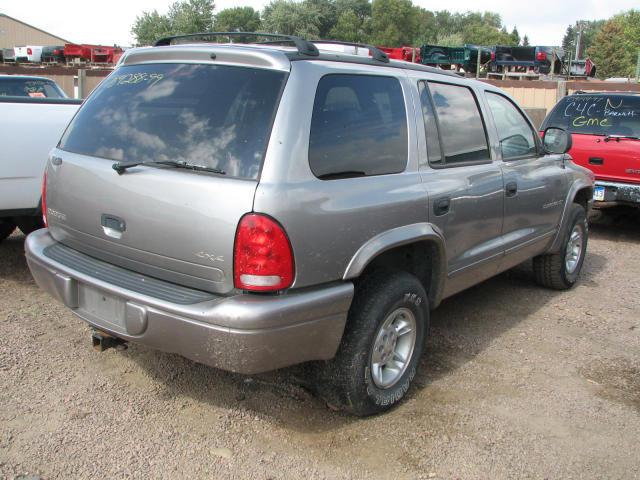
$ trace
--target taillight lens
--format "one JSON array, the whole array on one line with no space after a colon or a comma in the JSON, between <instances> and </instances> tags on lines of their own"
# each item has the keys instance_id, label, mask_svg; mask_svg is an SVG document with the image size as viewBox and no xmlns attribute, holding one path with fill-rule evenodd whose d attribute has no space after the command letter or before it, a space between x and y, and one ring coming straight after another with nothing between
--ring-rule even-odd
<instances>
[{"instance_id":1,"label":"taillight lens","mask_svg":"<svg viewBox=\"0 0 640 480\"><path fill-rule=\"evenodd\" d=\"M490 56L490 58L492 62L495 61L496 55L494 51L491 51Z\"/></svg>"},{"instance_id":2,"label":"taillight lens","mask_svg":"<svg viewBox=\"0 0 640 480\"><path fill-rule=\"evenodd\" d=\"M47 185L47 176L45 171L43 178L41 197L42 218L44 226L48 228L47 215L46 197Z\"/></svg>"},{"instance_id":3,"label":"taillight lens","mask_svg":"<svg viewBox=\"0 0 640 480\"><path fill-rule=\"evenodd\" d=\"M32 50L31 48L27 48L27 53L28 55L32 55Z\"/></svg>"},{"instance_id":4,"label":"taillight lens","mask_svg":"<svg viewBox=\"0 0 640 480\"><path fill-rule=\"evenodd\" d=\"M234 252L234 283L236 288L251 291L275 291L289 288L293 282L294 272L294 264L293 255L290 243L284 230L274 219L262 214L247 214L240 220L236 234Z\"/></svg>"},{"instance_id":5,"label":"taillight lens","mask_svg":"<svg viewBox=\"0 0 640 480\"><path fill-rule=\"evenodd\" d=\"M547 57L546 53L544 52L538 52L536 55L537 60L540 61L545 61Z\"/></svg>"}]
</instances>

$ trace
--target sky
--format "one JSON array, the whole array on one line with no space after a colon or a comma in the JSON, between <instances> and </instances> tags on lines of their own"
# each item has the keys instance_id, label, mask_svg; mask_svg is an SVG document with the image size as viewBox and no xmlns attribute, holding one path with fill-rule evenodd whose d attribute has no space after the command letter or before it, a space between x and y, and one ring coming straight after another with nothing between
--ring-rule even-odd
<instances>
[{"instance_id":1,"label":"sky","mask_svg":"<svg viewBox=\"0 0 640 480\"><path fill-rule=\"evenodd\" d=\"M0 0L0 12L13 17L72 42L127 46L134 43L130 30L136 18L141 12L155 9L164 14L173 0L55 0ZM516 0L450 0L446 2L425 0L412 0L417 4L429 10L439 10L446 9L457 12L482 9L499 13L509 31L516 25L521 37L527 34L532 45L559 45L568 25L573 24L578 20L589 20L606 19L619 12L638 7L638 0L531 0L524 2ZM245 1L217 0L216 11L233 6L251 6L260 10L269 0L251 0Z\"/></svg>"}]
</instances>

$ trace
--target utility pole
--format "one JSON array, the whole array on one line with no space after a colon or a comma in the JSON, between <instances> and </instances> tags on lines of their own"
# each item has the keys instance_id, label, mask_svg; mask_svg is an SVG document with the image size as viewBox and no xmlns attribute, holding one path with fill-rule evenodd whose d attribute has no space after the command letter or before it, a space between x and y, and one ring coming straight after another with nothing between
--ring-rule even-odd
<instances>
[{"instance_id":1,"label":"utility pole","mask_svg":"<svg viewBox=\"0 0 640 480\"><path fill-rule=\"evenodd\" d=\"M581 43L584 25L584 21L577 21L576 24L577 31L576 36L576 45L575 56L574 61L580 60Z\"/></svg>"},{"instance_id":2,"label":"utility pole","mask_svg":"<svg viewBox=\"0 0 640 480\"><path fill-rule=\"evenodd\" d=\"M639 83L640 83L640 49L638 52L636 68L636 82Z\"/></svg>"}]
</instances>

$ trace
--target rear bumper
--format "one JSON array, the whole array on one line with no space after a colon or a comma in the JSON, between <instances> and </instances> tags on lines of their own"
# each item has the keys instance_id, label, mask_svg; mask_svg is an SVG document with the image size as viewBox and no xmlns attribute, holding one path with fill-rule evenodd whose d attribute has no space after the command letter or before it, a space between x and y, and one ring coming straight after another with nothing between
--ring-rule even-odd
<instances>
[{"instance_id":1,"label":"rear bumper","mask_svg":"<svg viewBox=\"0 0 640 480\"><path fill-rule=\"evenodd\" d=\"M640 206L640 184L636 184L595 180L595 187L604 187L604 200L596 200L594 203L594 207L606 203L629 204L636 206Z\"/></svg>"},{"instance_id":2,"label":"rear bumper","mask_svg":"<svg viewBox=\"0 0 640 480\"><path fill-rule=\"evenodd\" d=\"M159 289L170 289L172 284L151 279L85 256L82 268L75 268L67 262L62 263L47 256L46 248L58 245L45 228L28 236L25 243L26 258L33 276L40 287L61 301L82 319L94 327L126 340L146 345L152 348L181 355L198 362L233 372L249 374L267 371L311 360L331 359L335 354L342 336L353 294L353 284L348 282L277 296L242 294L226 297L209 295L195 303L178 303L152 296L148 287L142 294L134 288L124 288L122 282L110 282L99 276L87 274L86 262L94 262L96 269L107 268L112 277L127 276L143 284L153 281Z\"/></svg>"}]
</instances>

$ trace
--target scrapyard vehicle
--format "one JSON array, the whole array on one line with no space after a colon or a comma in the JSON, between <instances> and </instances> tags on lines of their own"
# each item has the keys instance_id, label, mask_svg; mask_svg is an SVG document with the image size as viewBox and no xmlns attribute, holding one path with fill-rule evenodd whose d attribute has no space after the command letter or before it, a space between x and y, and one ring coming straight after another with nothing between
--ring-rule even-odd
<instances>
[{"instance_id":1,"label":"scrapyard vehicle","mask_svg":"<svg viewBox=\"0 0 640 480\"><path fill-rule=\"evenodd\" d=\"M384 52L369 46L370 57L325 51L305 39L276 35L286 46L270 43L240 44L187 43L208 34L162 39L153 47L128 50L114 73L91 94L71 123L49 160L42 193L48 228L32 233L25 242L28 263L37 283L95 328L94 342L100 347L124 340L175 353L217 368L248 374L309 362L318 391L331 405L361 416L381 412L398 403L408 390L417 369L429 327L429 314L443 299L533 257L538 282L562 290L575 284L585 257L587 240L586 211L593 193L592 176L565 157L571 138L561 129L549 129L543 142L522 110L498 88L439 70L406 62L389 61Z\"/></svg>"}]
</instances>

